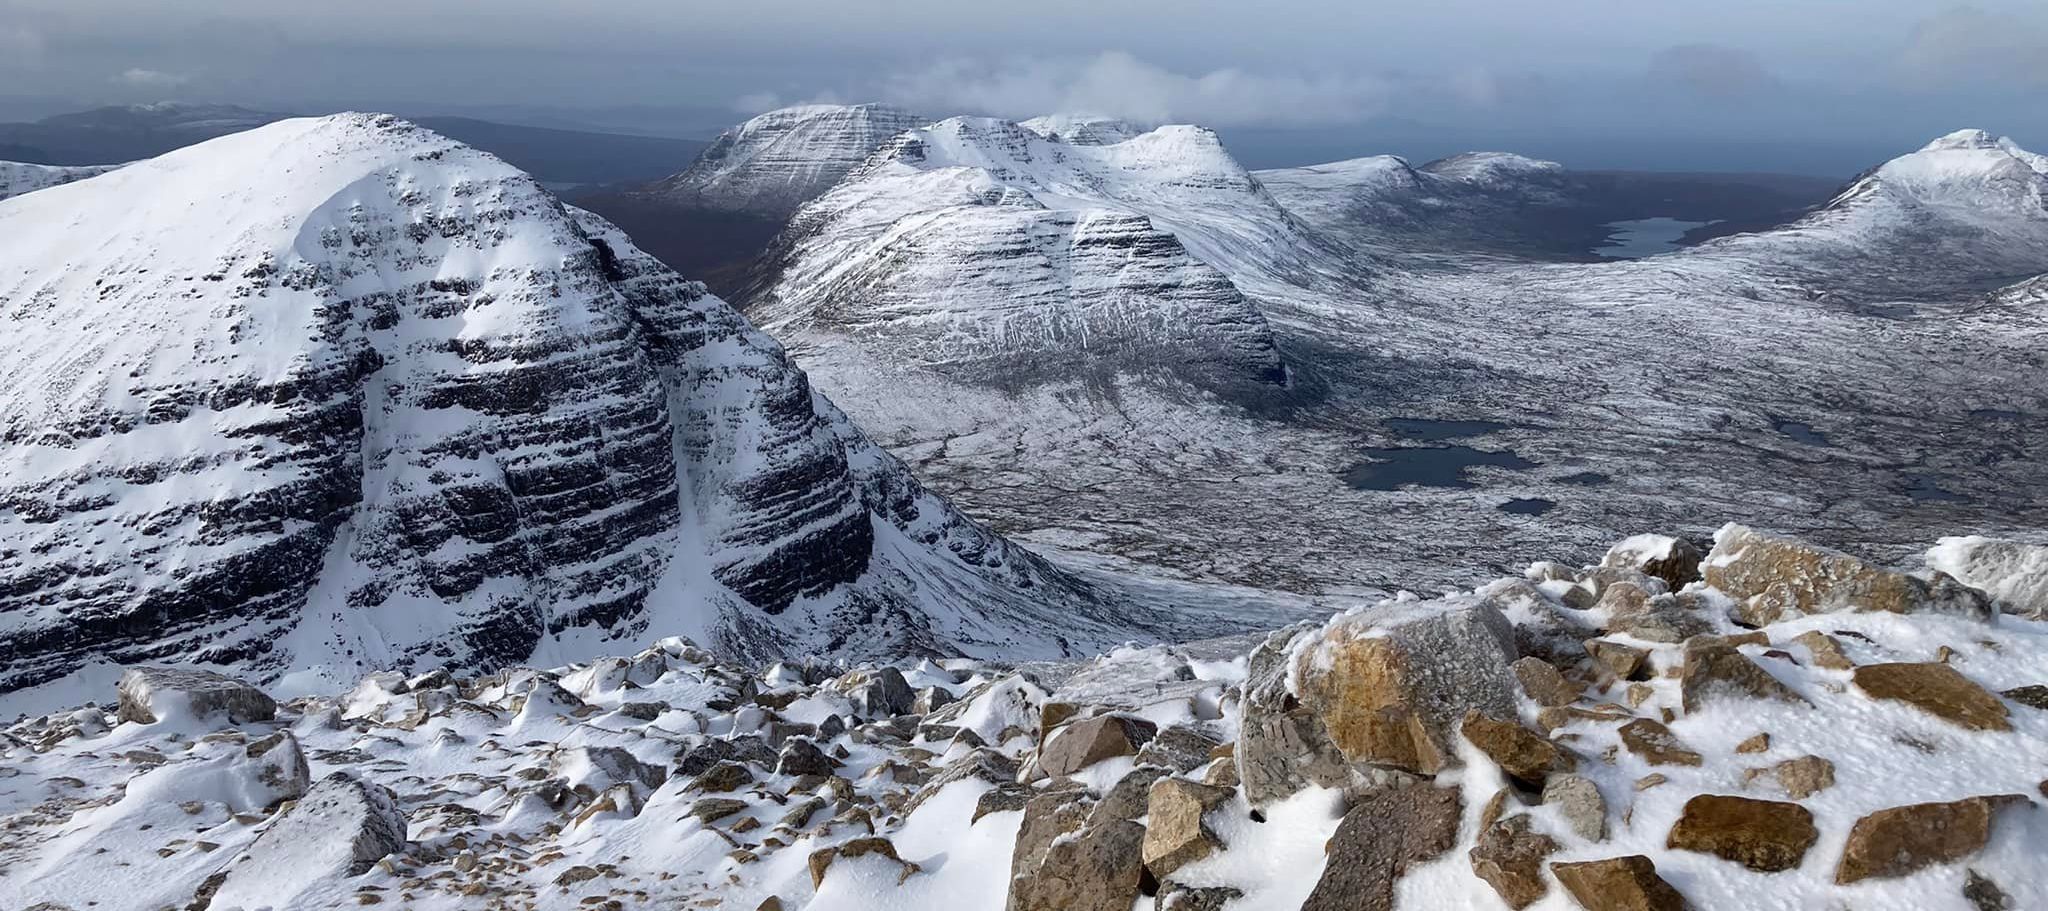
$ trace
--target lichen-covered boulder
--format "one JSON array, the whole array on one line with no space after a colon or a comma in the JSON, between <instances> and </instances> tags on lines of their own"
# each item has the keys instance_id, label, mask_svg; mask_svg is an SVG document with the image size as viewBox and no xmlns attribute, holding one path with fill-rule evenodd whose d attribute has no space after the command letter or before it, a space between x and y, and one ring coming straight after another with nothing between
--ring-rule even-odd
<instances>
[{"instance_id":1,"label":"lichen-covered boulder","mask_svg":"<svg viewBox=\"0 0 2048 911\"><path fill-rule=\"evenodd\" d=\"M1349 760L1421 774L1432 774L1455 762L1457 727L1471 711L1492 717L1515 717L1516 678L1509 667L1516 658L1513 633L1500 611L1482 599L1452 598L1440 601L1392 603L1335 618L1299 648L1292 669L1293 688L1302 705L1317 715L1339 751Z\"/></svg>"},{"instance_id":2,"label":"lichen-covered boulder","mask_svg":"<svg viewBox=\"0 0 2048 911\"><path fill-rule=\"evenodd\" d=\"M117 714L120 720L148 724L171 719L207 719L222 717L234 724L273 720L277 705L269 696L246 682L209 671L152 666L126 668L117 685L118 699Z\"/></svg>"}]
</instances>

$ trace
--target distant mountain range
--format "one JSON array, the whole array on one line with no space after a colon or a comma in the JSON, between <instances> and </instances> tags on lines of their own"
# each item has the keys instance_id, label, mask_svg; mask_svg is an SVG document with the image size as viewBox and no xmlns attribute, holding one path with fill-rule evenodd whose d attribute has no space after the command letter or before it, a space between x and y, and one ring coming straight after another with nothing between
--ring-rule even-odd
<instances>
[{"instance_id":1,"label":"distant mountain range","mask_svg":"<svg viewBox=\"0 0 2048 911\"><path fill-rule=\"evenodd\" d=\"M0 160L57 165L110 165L152 157L193 143L295 116L232 106L164 103L104 108L53 116L29 123L0 123ZM701 141L513 125L461 117L418 117L414 121L465 143L491 152L552 185L575 185L646 181L675 171L695 159L707 144Z\"/></svg>"}]
</instances>

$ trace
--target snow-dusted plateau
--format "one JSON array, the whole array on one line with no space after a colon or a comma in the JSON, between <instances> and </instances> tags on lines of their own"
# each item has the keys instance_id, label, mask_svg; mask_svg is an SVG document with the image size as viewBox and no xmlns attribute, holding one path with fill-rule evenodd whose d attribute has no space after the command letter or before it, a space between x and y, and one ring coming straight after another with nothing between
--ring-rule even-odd
<instances>
[{"instance_id":1,"label":"snow-dusted plateau","mask_svg":"<svg viewBox=\"0 0 2048 911\"><path fill-rule=\"evenodd\" d=\"M1619 204L1631 179L1496 152L1248 172L1211 130L1076 116L929 119L879 105L804 105L738 125L671 178L601 198L631 210L632 233L491 155L382 114L279 120L115 168L0 167L0 716L0 908L39 911L292 911L329 908L1148 911L1419 909L2019 909L2048 907L2048 468L2041 456L2048 403L2048 158L1969 130L1875 167L1829 199L1745 233ZM769 227L745 261L718 266L733 305L672 268L676 246L741 223Z\"/></svg>"}]
</instances>

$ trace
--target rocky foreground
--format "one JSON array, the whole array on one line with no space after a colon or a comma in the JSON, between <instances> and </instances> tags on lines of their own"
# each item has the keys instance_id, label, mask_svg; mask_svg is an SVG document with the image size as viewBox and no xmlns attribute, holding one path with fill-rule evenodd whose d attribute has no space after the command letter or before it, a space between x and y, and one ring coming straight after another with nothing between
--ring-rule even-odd
<instances>
[{"instance_id":1,"label":"rocky foreground","mask_svg":"<svg viewBox=\"0 0 2048 911\"><path fill-rule=\"evenodd\" d=\"M1430 600L1405 596L1252 639L1123 650L1084 664L921 663L913 667L736 666L676 638L630 657L480 677L371 675L347 695L276 701L248 684L200 672L131 667L109 705L19 721L0 734L0 907L38 909L485 908L996 909L1011 911L1482 908L1660 911L1683 908L2048 908L2048 547L1949 538L1912 575L1733 525L1705 552L1682 540L1646 535L1620 543L1595 568L1536 563L1522 576Z\"/></svg>"}]
</instances>

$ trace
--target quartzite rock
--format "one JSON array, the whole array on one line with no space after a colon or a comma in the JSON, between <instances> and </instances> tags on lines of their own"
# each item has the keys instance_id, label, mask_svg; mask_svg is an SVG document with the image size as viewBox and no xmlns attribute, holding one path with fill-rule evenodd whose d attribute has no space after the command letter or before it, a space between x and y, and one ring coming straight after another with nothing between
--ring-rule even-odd
<instances>
[{"instance_id":1,"label":"quartzite rock","mask_svg":"<svg viewBox=\"0 0 2048 911\"><path fill-rule=\"evenodd\" d=\"M1153 876L1162 880L1181 867L1225 846L1208 825L1207 815L1233 796L1232 790L1204 785L1177 778L1164 778L1153 783L1150 790L1146 827L1142 851L1144 863Z\"/></svg>"},{"instance_id":2,"label":"quartzite rock","mask_svg":"<svg viewBox=\"0 0 2048 911\"><path fill-rule=\"evenodd\" d=\"M1703 762L1700 754L1687 748L1664 724L1651 719L1637 719L1621 727L1618 732L1622 744L1632 753L1642 757L1650 765L1700 766Z\"/></svg>"}]
</instances>

